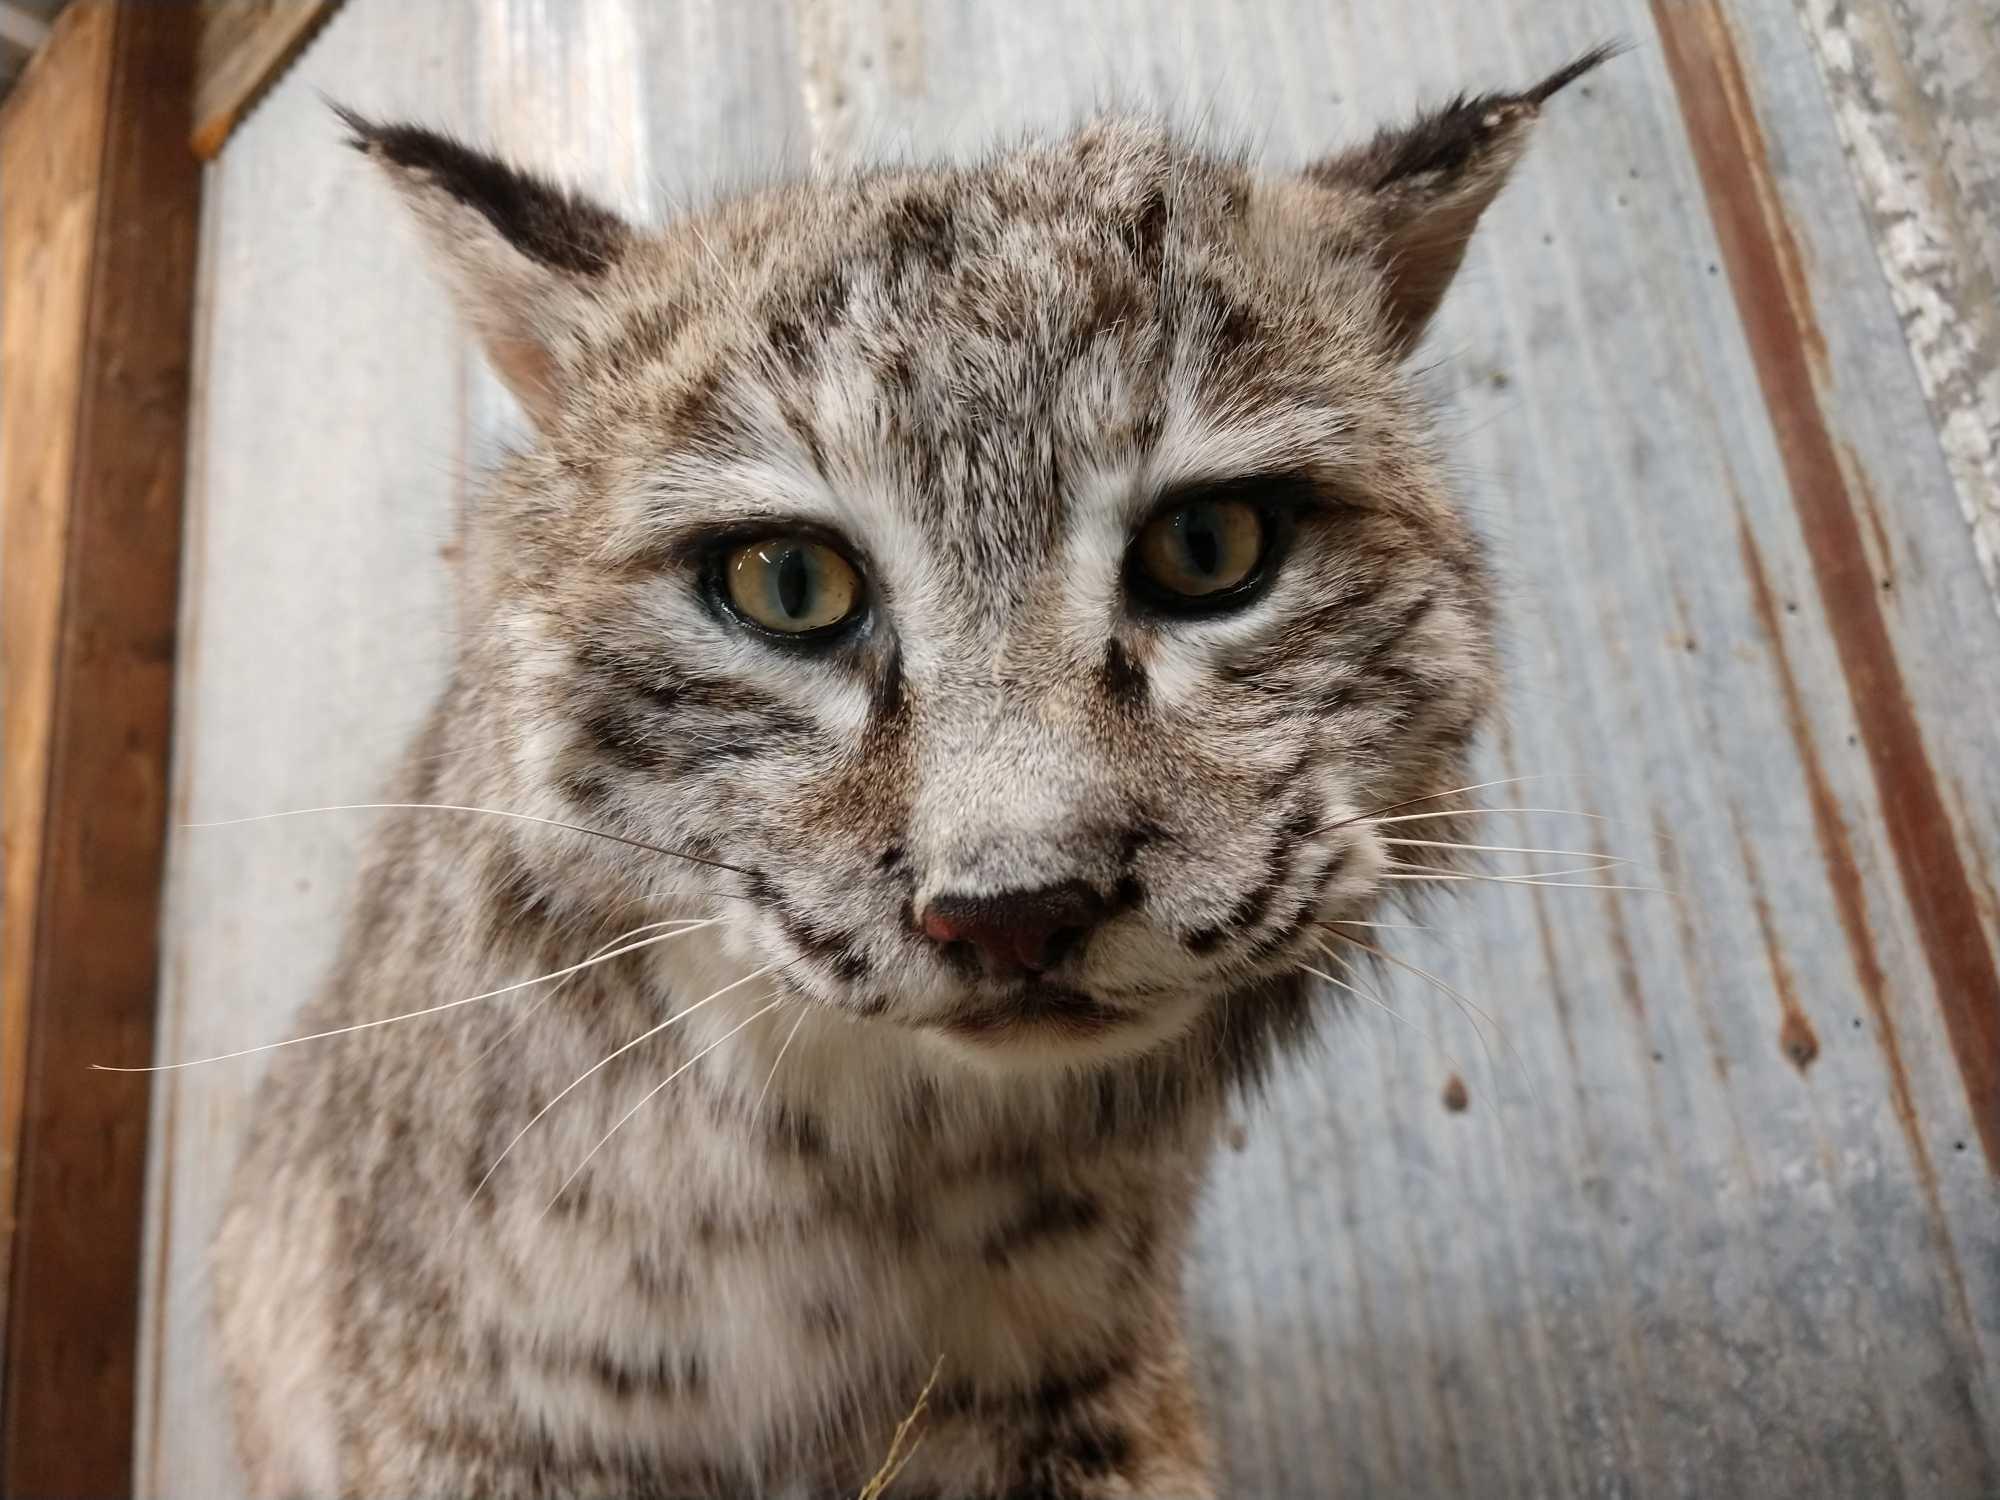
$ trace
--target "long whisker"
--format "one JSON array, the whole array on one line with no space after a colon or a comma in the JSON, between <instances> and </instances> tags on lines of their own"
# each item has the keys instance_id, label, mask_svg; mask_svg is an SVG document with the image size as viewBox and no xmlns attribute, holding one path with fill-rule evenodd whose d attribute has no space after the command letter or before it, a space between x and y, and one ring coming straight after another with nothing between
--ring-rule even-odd
<instances>
[{"instance_id":1,"label":"long whisker","mask_svg":"<svg viewBox=\"0 0 2000 1500\"><path fill-rule=\"evenodd\" d=\"M1398 957L1369 942L1343 933L1329 932L1330 936L1369 953L1384 961L1424 979L1452 998L1462 1008L1492 1027L1514 1060L1532 1097L1539 1106L1539 1101L1530 1072L1504 1027L1462 993L1426 969ZM1482 1047L1486 1044L1481 1031ZM1492 1065L1489 1053L1489 1070Z\"/></svg>"},{"instance_id":2,"label":"long whisker","mask_svg":"<svg viewBox=\"0 0 2000 1500\"><path fill-rule=\"evenodd\" d=\"M1326 824L1314 830L1314 834L1328 832L1359 823L1375 820L1384 814L1446 797L1479 791L1499 786L1512 785L1543 778L1535 775L1504 778L1450 789L1410 798Z\"/></svg>"},{"instance_id":3,"label":"long whisker","mask_svg":"<svg viewBox=\"0 0 2000 1500\"><path fill-rule=\"evenodd\" d=\"M1478 807L1402 814L1363 820L1366 826L1399 824L1409 822L1466 818L1526 815L1540 815L1582 818L1622 828L1638 828L1642 826L1632 821L1577 809L1537 806L1511 806L1507 807ZM1679 840L1655 826L1644 830L1647 836L1663 844L1675 846Z\"/></svg>"},{"instance_id":4,"label":"long whisker","mask_svg":"<svg viewBox=\"0 0 2000 1500\"><path fill-rule=\"evenodd\" d=\"M1377 997L1344 980L1309 965L1300 965L1303 971L1339 988L1376 1007L1399 1023L1411 1029L1424 1038L1454 1072L1463 1072L1461 1068L1434 1033L1399 1012ZM1330 958L1338 959L1328 947L1316 944Z\"/></svg>"},{"instance_id":5,"label":"long whisker","mask_svg":"<svg viewBox=\"0 0 2000 1500\"><path fill-rule=\"evenodd\" d=\"M1675 893L1665 888L1631 884L1616 884L1549 879L1542 876L1507 876L1464 873L1439 873L1421 874L1391 872L1381 875L1380 879L1430 883L1461 881L1480 881L1503 884L1651 894L1671 896Z\"/></svg>"},{"instance_id":6,"label":"long whisker","mask_svg":"<svg viewBox=\"0 0 2000 1500\"><path fill-rule=\"evenodd\" d=\"M470 1004L504 995L606 963L626 954L667 942L695 928L645 938L565 968L486 992L410 1012L372 1020L217 1055L168 1064L139 1067L92 1064L91 1070L118 1073L149 1073L173 1071L230 1060L434 1015ZM707 927L723 920L718 917L701 924Z\"/></svg>"},{"instance_id":7,"label":"long whisker","mask_svg":"<svg viewBox=\"0 0 2000 1500\"><path fill-rule=\"evenodd\" d=\"M1418 821L1453 819L1469 817L1536 814L1570 816L1608 823L1617 821L1604 815L1572 809L1541 807L1479 807L1403 814L1368 818L1361 821L1372 824L1396 824Z\"/></svg>"},{"instance_id":8,"label":"long whisker","mask_svg":"<svg viewBox=\"0 0 2000 1500\"><path fill-rule=\"evenodd\" d=\"M1386 862L1387 869L1417 874L1433 874L1441 876L1454 876L1468 879L1515 880L1528 880L1588 873L1599 873L1630 862L1604 857L1587 864L1546 870L1496 874L1476 871L1454 870L1401 859L1391 859Z\"/></svg>"},{"instance_id":9,"label":"long whisker","mask_svg":"<svg viewBox=\"0 0 2000 1500\"><path fill-rule=\"evenodd\" d=\"M787 1002L785 997L778 997L689 1058L634 1104L591 1149L563 1181L536 1221L545 1216L595 1155L633 1116L660 1092L703 1058L758 1019Z\"/></svg>"},{"instance_id":10,"label":"long whisker","mask_svg":"<svg viewBox=\"0 0 2000 1500\"><path fill-rule=\"evenodd\" d=\"M1403 1015L1385 1002L1353 985L1308 967L1307 971L1328 980L1389 1014L1391 1018L1416 1031L1425 1038L1433 1050L1456 1077L1466 1071L1444 1046L1436 1034ZM1332 961L1351 970L1352 963L1315 938L1314 945ZM1482 1031L1475 1025L1475 1033L1487 1062L1489 1077L1494 1075L1493 1058ZM1494 1105L1494 1112L1502 1127L1503 1137L1508 1133L1505 1118Z\"/></svg>"},{"instance_id":11,"label":"long whisker","mask_svg":"<svg viewBox=\"0 0 2000 1500\"><path fill-rule=\"evenodd\" d=\"M1489 1077L1497 1081L1499 1075L1496 1060L1481 1021L1489 1019L1475 1005L1468 1010L1461 1004L1461 1012L1473 1027L1475 1037L1487 1067ZM1330 929L1322 928L1330 937L1349 942L1392 962L1387 954L1369 945Z\"/></svg>"},{"instance_id":12,"label":"long whisker","mask_svg":"<svg viewBox=\"0 0 2000 1500\"><path fill-rule=\"evenodd\" d=\"M1629 858L1599 854L1594 851L1518 846L1500 846L1398 837L1385 837L1380 841L1387 845L1405 847L1451 849L1474 852L1559 856L1602 860L1612 864L1630 864L1635 862Z\"/></svg>"},{"instance_id":13,"label":"long whisker","mask_svg":"<svg viewBox=\"0 0 2000 1500\"><path fill-rule=\"evenodd\" d=\"M571 1092L619 1057L722 996L772 972L776 965L770 965L746 975L681 1010L618 1047L582 1073L545 1103L526 1123L495 1159L473 1190L461 1215L461 1221L504 1160L534 1126Z\"/></svg>"},{"instance_id":14,"label":"long whisker","mask_svg":"<svg viewBox=\"0 0 2000 1500\"><path fill-rule=\"evenodd\" d=\"M1326 918L1322 921L1336 925L1385 930L1432 931L1426 924L1384 922L1378 921L1354 919Z\"/></svg>"},{"instance_id":15,"label":"long whisker","mask_svg":"<svg viewBox=\"0 0 2000 1500\"><path fill-rule=\"evenodd\" d=\"M809 1013L809 1008L802 1001L799 1016L783 1042L768 1074L752 1112L753 1116L759 1114L785 1055Z\"/></svg>"},{"instance_id":16,"label":"long whisker","mask_svg":"<svg viewBox=\"0 0 2000 1500\"><path fill-rule=\"evenodd\" d=\"M576 975L570 975L557 982L553 987L522 1010L519 1016L505 1028L495 1040L477 1052L456 1077L461 1077L501 1046L518 1031L543 1007L549 1004L575 980ZM686 924L690 931L709 924L706 919L684 918L670 918L636 927L610 940L593 951L589 956L597 957L609 949L644 933L664 927Z\"/></svg>"},{"instance_id":17,"label":"long whisker","mask_svg":"<svg viewBox=\"0 0 2000 1500\"><path fill-rule=\"evenodd\" d=\"M679 859L749 877L751 872L722 861L654 844L626 836L557 819L500 809L454 804L392 802L344 804L295 809L232 819L188 823L180 826L190 829L212 829L312 815L349 811L417 810L450 812L495 817L547 826L606 840L667 857Z\"/></svg>"}]
</instances>

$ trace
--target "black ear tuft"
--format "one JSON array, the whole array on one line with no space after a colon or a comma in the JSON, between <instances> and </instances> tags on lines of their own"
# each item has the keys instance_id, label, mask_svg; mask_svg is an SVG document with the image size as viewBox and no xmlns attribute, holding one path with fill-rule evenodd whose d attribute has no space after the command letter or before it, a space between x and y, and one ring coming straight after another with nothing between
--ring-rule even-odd
<instances>
[{"instance_id":1,"label":"black ear tuft","mask_svg":"<svg viewBox=\"0 0 2000 1500\"><path fill-rule=\"evenodd\" d=\"M1628 40L1598 43L1518 97L1521 102L1538 106L1573 82L1605 63L1631 50L1632 45Z\"/></svg>"},{"instance_id":2,"label":"black ear tuft","mask_svg":"<svg viewBox=\"0 0 2000 1500\"><path fill-rule=\"evenodd\" d=\"M1369 241L1385 277L1384 322L1394 348L1405 354L1417 343L1459 268L1479 218L1497 194L1522 151L1543 102L1623 49L1602 44L1520 92L1462 95L1404 127L1379 130L1367 144L1320 161L1306 169L1305 180L1334 194Z\"/></svg>"},{"instance_id":3,"label":"black ear tuft","mask_svg":"<svg viewBox=\"0 0 2000 1500\"><path fill-rule=\"evenodd\" d=\"M621 256L631 233L618 216L580 194L476 151L458 139L408 124L381 125L335 103L331 107L352 133L348 143L404 179L408 187L428 186L481 215L516 251L553 270L587 276L600 275Z\"/></svg>"},{"instance_id":4,"label":"black ear tuft","mask_svg":"<svg viewBox=\"0 0 2000 1500\"><path fill-rule=\"evenodd\" d=\"M1407 179L1434 174L1450 176L1480 161L1504 135L1511 134L1524 117L1532 117L1543 103L1574 81L1627 49L1624 43L1597 45L1530 88L1514 93L1461 94L1402 130L1384 130L1350 163L1365 170L1364 186L1377 193Z\"/></svg>"},{"instance_id":5,"label":"black ear tuft","mask_svg":"<svg viewBox=\"0 0 2000 1500\"><path fill-rule=\"evenodd\" d=\"M406 124L384 125L327 101L351 133L350 143L377 164L420 228L466 329L479 339L493 368L543 432L562 419L571 377L563 362L584 342L601 306L609 271L638 243L638 235L610 210L575 192L508 165L449 136Z\"/></svg>"}]
</instances>

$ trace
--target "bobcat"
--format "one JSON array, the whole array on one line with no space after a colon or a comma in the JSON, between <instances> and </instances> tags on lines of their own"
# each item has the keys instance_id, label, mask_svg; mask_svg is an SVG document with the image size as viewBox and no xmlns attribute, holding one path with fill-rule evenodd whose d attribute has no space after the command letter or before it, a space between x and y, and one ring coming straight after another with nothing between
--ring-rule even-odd
<instances>
[{"instance_id":1,"label":"bobcat","mask_svg":"<svg viewBox=\"0 0 2000 1500\"><path fill-rule=\"evenodd\" d=\"M1387 810L1425 803L1450 841L1470 743L1496 693L1491 593L1477 542L1455 508L1408 360L1546 100L1605 56L1593 51L1525 92L1466 97L1298 172L1267 173L1146 121L1113 117L964 166L884 167L757 192L656 232L428 130L345 119L422 227L462 312L535 429L477 502L467 571L472 625L398 795L330 986L266 1081L216 1250L220 1320L249 1474L259 1493L320 1496L847 1496L867 1487L926 1384L921 1443L887 1482L892 1496L1212 1496L1215 1478L1178 1317L1183 1250L1222 1112L1330 1003L1301 967L1352 950L1390 883Z\"/></svg>"}]
</instances>

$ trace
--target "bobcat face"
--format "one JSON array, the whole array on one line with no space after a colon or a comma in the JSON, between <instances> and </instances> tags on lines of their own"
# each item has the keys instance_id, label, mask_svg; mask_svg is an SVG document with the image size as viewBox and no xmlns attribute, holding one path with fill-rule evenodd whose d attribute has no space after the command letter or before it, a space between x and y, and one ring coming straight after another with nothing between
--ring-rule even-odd
<instances>
[{"instance_id":1,"label":"bobcat face","mask_svg":"<svg viewBox=\"0 0 2000 1500\"><path fill-rule=\"evenodd\" d=\"M478 525L484 562L476 653L518 726L505 752L523 807L704 861L667 860L605 842L572 845L540 878L557 889L694 894L714 901L732 949L799 997L926 1031L972 1057L1083 1061L1146 1049L1312 953L1328 918L1363 916L1382 893L1388 858L1368 812L1462 785L1467 747L1494 693L1489 583L1434 461L1428 417L1403 367L1543 101L1572 71L1525 95L1471 100L1297 174L1263 175L1143 124L1114 119L965 168L891 169L771 191L656 233L422 131L349 122L412 202L451 271L458 299L539 430Z\"/></svg>"}]
</instances>

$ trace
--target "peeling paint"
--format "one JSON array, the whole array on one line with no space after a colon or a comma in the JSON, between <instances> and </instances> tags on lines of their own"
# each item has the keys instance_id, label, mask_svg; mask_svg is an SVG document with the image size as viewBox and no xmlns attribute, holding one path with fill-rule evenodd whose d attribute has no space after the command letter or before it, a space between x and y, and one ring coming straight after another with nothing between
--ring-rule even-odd
<instances>
[{"instance_id":1,"label":"peeling paint","mask_svg":"<svg viewBox=\"0 0 2000 1500\"><path fill-rule=\"evenodd\" d=\"M2000 195L1993 192L2000 167L2000 86L1972 38L1952 31L1978 28L1981 6L1932 7L1927 15L1840 0L1805 0L1808 36L1869 220L1874 243L1987 585L2000 609L2000 390L2000 291L1990 267L2000 223Z\"/></svg>"}]
</instances>

